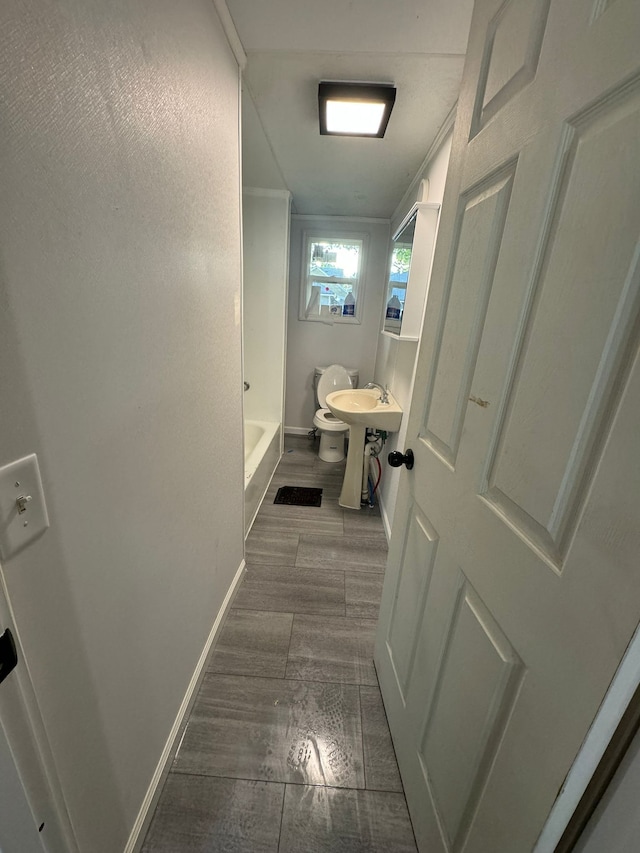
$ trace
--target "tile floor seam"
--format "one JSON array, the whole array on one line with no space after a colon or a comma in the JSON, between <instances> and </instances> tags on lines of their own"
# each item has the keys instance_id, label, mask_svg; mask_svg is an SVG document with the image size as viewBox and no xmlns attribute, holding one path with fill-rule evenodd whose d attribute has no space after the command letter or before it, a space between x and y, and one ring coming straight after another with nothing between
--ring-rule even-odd
<instances>
[{"instance_id":1,"label":"tile floor seam","mask_svg":"<svg viewBox=\"0 0 640 853\"><path fill-rule=\"evenodd\" d=\"M379 793L392 794L402 797L405 797L404 791L400 791L382 787L369 788L365 787L343 786L316 783L309 781L289 781L267 780L260 778L254 778L242 776L230 776L223 774L206 773L202 772L186 771L178 769L171 769L168 775L178 775L182 777L191 776L201 778L223 779L229 781L256 782L260 782L266 785L308 787L341 791L374 791Z\"/></svg>"},{"instance_id":2,"label":"tile floor seam","mask_svg":"<svg viewBox=\"0 0 640 853\"><path fill-rule=\"evenodd\" d=\"M292 617L290 631L289 636L289 640L286 653L283 664L284 668L282 679L286 679L286 669L291 647L291 642L293 634L293 629L295 618L295 612L292 612Z\"/></svg>"},{"instance_id":3,"label":"tile floor seam","mask_svg":"<svg viewBox=\"0 0 640 853\"><path fill-rule=\"evenodd\" d=\"M284 783L284 787L283 792L281 809L280 816L280 821L278 835L278 853L279 853L281 845L282 833L283 826L284 810L286 795L287 783Z\"/></svg>"},{"instance_id":4,"label":"tile floor seam","mask_svg":"<svg viewBox=\"0 0 640 853\"><path fill-rule=\"evenodd\" d=\"M301 535L302 534L298 533L296 535L297 539L297 543L295 548L295 552L293 560L293 565L295 568L300 547L300 541Z\"/></svg>"},{"instance_id":5,"label":"tile floor seam","mask_svg":"<svg viewBox=\"0 0 640 853\"><path fill-rule=\"evenodd\" d=\"M323 565L309 566L283 565L272 563L259 563L253 562L246 565L247 571L254 569L262 569L270 571L292 569L296 569L296 572L311 572L316 573L331 572L354 573L360 576L370 576L378 578L384 575L384 570L377 571L355 568L353 564L342 563L344 567Z\"/></svg>"},{"instance_id":6,"label":"tile floor seam","mask_svg":"<svg viewBox=\"0 0 640 853\"><path fill-rule=\"evenodd\" d=\"M360 574L365 574L380 575L381 572L364 571L355 569L352 567L345 568L325 566L308 566L284 565L252 562L251 564L247 564L247 570L258 569L272 571L279 569L285 570L296 569L296 575L299 571L301 573L306 571L315 573L320 572L342 572L343 574L348 571L352 572L356 571Z\"/></svg>"},{"instance_id":7,"label":"tile floor seam","mask_svg":"<svg viewBox=\"0 0 640 853\"><path fill-rule=\"evenodd\" d=\"M283 611L279 610L267 610L238 606L233 608L244 612L261 613L285 614L301 615L322 617L327 614L317 613L311 613L288 610ZM338 614L336 614L336 618L343 618Z\"/></svg>"},{"instance_id":8,"label":"tile floor seam","mask_svg":"<svg viewBox=\"0 0 640 853\"><path fill-rule=\"evenodd\" d=\"M314 679L304 678L300 678L289 676L285 676L282 680L293 682L300 682L314 684L321 684L339 686L349 686L359 688L363 686L366 687L372 687L376 685L361 682L345 681L325 681Z\"/></svg>"},{"instance_id":9,"label":"tile floor seam","mask_svg":"<svg viewBox=\"0 0 640 853\"><path fill-rule=\"evenodd\" d=\"M379 577L384 573L375 571L361 570L356 569L349 565L345 568L323 566L301 567L290 565L264 564L252 563L247 565L248 570L255 568L265 569L270 571L276 569L296 569L296 571L322 572L340 572L344 574L351 572L360 575L370 575L375 577Z\"/></svg>"},{"instance_id":10,"label":"tile floor seam","mask_svg":"<svg viewBox=\"0 0 640 853\"><path fill-rule=\"evenodd\" d=\"M358 576L370 576L376 578L380 578L384 574L383 572L365 571L355 570L349 567L344 570L345 574L350 573L356 572Z\"/></svg>"},{"instance_id":11,"label":"tile floor seam","mask_svg":"<svg viewBox=\"0 0 640 853\"><path fill-rule=\"evenodd\" d=\"M344 615L347 619L347 603L346 580L346 569L343 572L343 587L344 609Z\"/></svg>"},{"instance_id":12,"label":"tile floor seam","mask_svg":"<svg viewBox=\"0 0 640 853\"><path fill-rule=\"evenodd\" d=\"M363 756L363 772L365 783L365 789L369 790L368 780L367 765L365 757L364 726L364 722L362 708L363 708L362 701L362 685L359 685L358 690L359 705L360 709L361 729L362 752Z\"/></svg>"},{"instance_id":13,"label":"tile floor seam","mask_svg":"<svg viewBox=\"0 0 640 853\"><path fill-rule=\"evenodd\" d=\"M402 793L406 801L406 795L403 781L398 762L395 744L388 720L386 707L382 698L382 692L378 676L377 668L374 659L374 668L376 679L382 702L382 709L386 724L389 731L389 737L391 744L391 746L398 770L398 777L400 781L400 785L402 790ZM412 828L413 830L413 823Z\"/></svg>"},{"instance_id":14,"label":"tile floor seam","mask_svg":"<svg viewBox=\"0 0 640 853\"><path fill-rule=\"evenodd\" d=\"M302 682L306 684L328 685L339 686L347 686L359 688L362 687L374 687L378 685L374 684L363 684L362 682L323 680L311 678L295 678L283 676L261 675L251 675L244 673L217 672L207 671L204 676L219 677L226 677L254 679L259 678L292 682ZM299 614L303 616L308 614Z\"/></svg>"}]
</instances>

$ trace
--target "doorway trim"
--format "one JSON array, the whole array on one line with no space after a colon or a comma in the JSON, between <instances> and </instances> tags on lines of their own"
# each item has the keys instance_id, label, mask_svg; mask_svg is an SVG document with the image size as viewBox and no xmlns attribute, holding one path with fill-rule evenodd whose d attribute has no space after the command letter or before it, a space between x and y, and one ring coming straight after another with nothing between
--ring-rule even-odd
<instances>
[{"instance_id":1,"label":"doorway trim","mask_svg":"<svg viewBox=\"0 0 640 853\"><path fill-rule=\"evenodd\" d=\"M553 853L556 849L600 763L640 685L640 624L635 632L578 754L563 784L532 853Z\"/></svg>"},{"instance_id":2,"label":"doorway trim","mask_svg":"<svg viewBox=\"0 0 640 853\"><path fill-rule=\"evenodd\" d=\"M3 570L0 564L0 624L11 629L15 639L18 653L18 665L9 677L11 683L7 682L1 689L12 691L9 713L5 714L2 724L31 809L34 814L47 815L46 847L53 853L79 853L79 848L67 807L51 748L26 659L23 653L19 633L7 589Z\"/></svg>"}]
</instances>

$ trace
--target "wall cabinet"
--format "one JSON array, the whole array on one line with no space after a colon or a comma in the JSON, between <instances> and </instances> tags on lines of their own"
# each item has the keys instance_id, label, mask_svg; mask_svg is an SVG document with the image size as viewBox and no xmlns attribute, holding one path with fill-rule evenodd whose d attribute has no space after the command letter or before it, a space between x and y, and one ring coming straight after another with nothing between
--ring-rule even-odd
<instances>
[{"instance_id":1,"label":"wall cabinet","mask_svg":"<svg viewBox=\"0 0 640 853\"><path fill-rule=\"evenodd\" d=\"M386 300L383 312L383 334L406 340L418 340L421 332L424 309L428 288L440 209L439 203L417 202L411 209L399 227L393 238Z\"/></svg>"}]
</instances>

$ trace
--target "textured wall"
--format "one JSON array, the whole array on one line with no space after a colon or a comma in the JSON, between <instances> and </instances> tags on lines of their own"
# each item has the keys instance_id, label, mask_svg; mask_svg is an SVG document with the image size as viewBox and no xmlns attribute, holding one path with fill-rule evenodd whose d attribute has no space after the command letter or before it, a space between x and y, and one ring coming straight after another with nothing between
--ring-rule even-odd
<instances>
[{"instance_id":1,"label":"textured wall","mask_svg":"<svg viewBox=\"0 0 640 853\"><path fill-rule=\"evenodd\" d=\"M82 851L113 853L123 848L214 619L243 554L241 429L238 69L210 0L6 0L0 5L0 187L0 465L33 451L39 455L52 527L40 540L2 565L22 642Z\"/></svg>"}]
</instances>

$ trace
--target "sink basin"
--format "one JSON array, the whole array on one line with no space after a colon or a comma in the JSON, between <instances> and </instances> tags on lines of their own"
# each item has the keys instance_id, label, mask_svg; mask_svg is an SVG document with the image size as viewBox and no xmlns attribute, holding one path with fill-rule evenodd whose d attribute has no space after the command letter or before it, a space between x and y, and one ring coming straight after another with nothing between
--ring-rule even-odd
<instances>
[{"instance_id":1,"label":"sink basin","mask_svg":"<svg viewBox=\"0 0 640 853\"><path fill-rule=\"evenodd\" d=\"M379 388L364 388L337 391L327 394L326 403L330 411L338 418L349 425L349 446L344 479L339 501L340 506L360 510L362 498L368 496L366 474L364 467L364 454L365 436L367 427L390 432L398 431L401 424L402 410L392 395L388 394L389 403L381 404Z\"/></svg>"},{"instance_id":2,"label":"sink basin","mask_svg":"<svg viewBox=\"0 0 640 853\"><path fill-rule=\"evenodd\" d=\"M363 411L370 411L375 408L378 402L375 395L366 394L361 391L351 389L343 391L331 392L334 407L340 408L343 411L347 411L354 414ZM380 396L378 392L377 396Z\"/></svg>"},{"instance_id":3,"label":"sink basin","mask_svg":"<svg viewBox=\"0 0 640 853\"><path fill-rule=\"evenodd\" d=\"M338 391L329 393L326 398L326 403L331 412L338 418L348 424L373 428L390 432L399 431L402 417L402 410L393 396L389 393L389 404L380 403L380 390L363 388Z\"/></svg>"}]
</instances>

